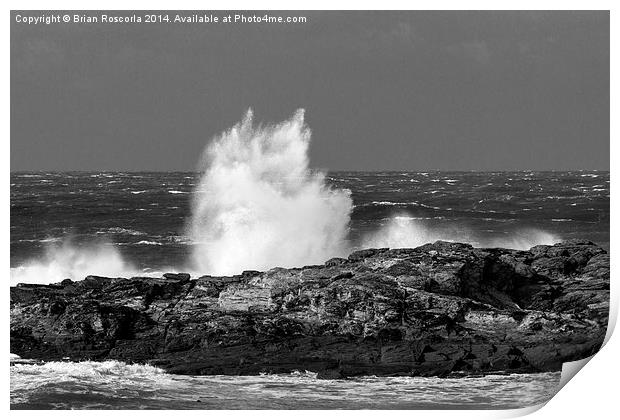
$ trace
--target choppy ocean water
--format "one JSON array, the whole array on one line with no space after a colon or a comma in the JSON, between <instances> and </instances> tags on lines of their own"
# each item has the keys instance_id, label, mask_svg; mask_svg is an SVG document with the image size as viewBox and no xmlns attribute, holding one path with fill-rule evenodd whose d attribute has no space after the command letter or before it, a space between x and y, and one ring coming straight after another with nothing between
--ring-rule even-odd
<instances>
[{"instance_id":1,"label":"choppy ocean water","mask_svg":"<svg viewBox=\"0 0 620 420\"><path fill-rule=\"evenodd\" d=\"M349 237L353 247L362 245L362 238L396 219L399 232L388 238L379 236L370 241L371 245L407 246L439 239L465 241L480 246L497 246L525 248L541 243L574 238L587 238L609 249L609 172L563 172L337 172L328 174L327 181L332 187L350 189L354 207L351 214ZM70 238L75 245L103 242L117 246L123 257L142 269L177 267L185 261L192 245L186 231L191 211L191 196L199 181L199 174L187 172L153 173L52 173L11 173L11 240L10 255L12 268L25 267L31 260L43 257L47 248Z\"/></svg>"},{"instance_id":2,"label":"choppy ocean water","mask_svg":"<svg viewBox=\"0 0 620 420\"><path fill-rule=\"evenodd\" d=\"M525 249L540 243L553 243L564 239L586 238L609 250L609 172L576 171L568 172L380 172L330 172L325 181L334 188L350 190L353 204L347 237L350 249L371 246L408 247L440 239L469 242L477 246L498 246ZM169 375L153 367L135 366L112 362L60 362L30 365L17 363L11 366L11 408L266 408L520 408L546 401L557 389L560 373L458 378L364 378L342 381L317 380L312 373L250 377L196 377ZM195 243L187 234L192 198L200 177L197 173L54 173L11 173L11 281L54 282L69 277L78 280L86 274L115 275L156 272L185 267Z\"/></svg>"}]
</instances>

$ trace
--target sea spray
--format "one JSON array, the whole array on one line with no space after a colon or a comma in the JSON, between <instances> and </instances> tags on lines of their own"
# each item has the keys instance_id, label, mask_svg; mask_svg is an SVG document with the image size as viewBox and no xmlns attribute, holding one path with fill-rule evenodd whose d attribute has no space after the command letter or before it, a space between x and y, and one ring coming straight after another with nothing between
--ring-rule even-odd
<instances>
[{"instance_id":1,"label":"sea spray","mask_svg":"<svg viewBox=\"0 0 620 420\"><path fill-rule=\"evenodd\" d=\"M462 225L458 226L445 225L440 228L428 226L423 222L404 212L388 219L384 225L363 237L358 248L379 248L383 247L394 248L411 248L440 240L454 242L462 242L471 244L477 247L495 247L522 250L527 250L536 245L551 245L562 241L559 236L543 230L532 228L525 228L517 229L506 235L496 236L485 236Z\"/></svg>"},{"instance_id":2,"label":"sea spray","mask_svg":"<svg viewBox=\"0 0 620 420\"><path fill-rule=\"evenodd\" d=\"M46 248L44 258L28 261L21 265L11 269L10 277L12 284L23 283L38 283L47 284L61 281L68 278L75 281L84 279L88 275L93 274L103 276L118 277L125 276L129 277L138 270L131 264L125 261L119 251L115 246L103 243L95 243L87 245L76 245L69 236L60 244L49 244Z\"/></svg>"},{"instance_id":3,"label":"sea spray","mask_svg":"<svg viewBox=\"0 0 620 420\"><path fill-rule=\"evenodd\" d=\"M509 235L501 237L485 239L479 246L493 248L495 247L522 250L528 250L534 246L539 245L552 245L560 242L564 239L558 235L544 230L532 228L522 228L516 230Z\"/></svg>"},{"instance_id":4,"label":"sea spray","mask_svg":"<svg viewBox=\"0 0 620 420\"><path fill-rule=\"evenodd\" d=\"M192 258L194 269L205 273L218 275L238 273L246 269L267 269L278 266L289 267L320 263L334 256L347 254L347 238L352 202L349 190L331 188L327 186L324 173L310 170L308 154L311 132L304 122L304 110L299 110L288 120L274 125L254 125L252 111L248 110L242 121L212 140L205 150L201 166L202 177L195 192L189 229L189 234L195 243Z\"/></svg>"}]
</instances>

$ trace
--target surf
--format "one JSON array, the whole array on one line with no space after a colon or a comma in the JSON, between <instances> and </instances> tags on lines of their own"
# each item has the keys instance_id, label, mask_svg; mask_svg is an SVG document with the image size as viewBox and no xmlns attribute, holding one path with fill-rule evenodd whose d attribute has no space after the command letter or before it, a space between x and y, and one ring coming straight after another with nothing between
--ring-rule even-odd
<instances>
[{"instance_id":1,"label":"surf","mask_svg":"<svg viewBox=\"0 0 620 420\"><path fill-rule=\"evenodd\" d=\"M126 261L115 246L103 242L84 245L77 245L70 237L65 239L59 244L53 243L46 246L43 257L27 261L17 267L11 268L10 274L11 284L26 283L48 284L61 281L65 279L80 280L91 274L95 274L103 276L118 277L125 275L131 275L138 272L134 265Z\"/></svg>"},{"instance_id":2,"label":"surf","mask_svg":"<svg viewBox=\"0 0 620 420\"><path fill-rule=\"evenodd\" d=\"M311 133L304 120L304 110L300 109L290 118L280 123L263 125L254 123L253 112L249 109L243 119L229 130L216 137L206 146L201 165L201 179L195 191L188 234L195 243L192 256L192 266L199 271L218 275L238 273L246 269L266 269L278 266L288 267L321 263L334 256L345 255L348 249L347 237L353 205L350 190L330 188L326 183L325 172L310 170L308 154Z\"/></svg>"},{"instance_id":3,"label":"surf","mask_svg":"<svg viewBox=\"0 0 620 420\"><path fill-rule=\"evenodd\" d=\"M520 250L528 250L536 245L551 245L561 242L562 238L559 236L541 229L531 228L523 228L517 229L507 235L482 235L478 232L469 228L465 225L447 226L440 228L428 226L422 221L417 219L408 213L401 213L391 217L380 227L362 238L357 248L412 248L437 241L462 242L470 244L476 247L487 248L504 248Z\"/></svg>"}]
</instances>

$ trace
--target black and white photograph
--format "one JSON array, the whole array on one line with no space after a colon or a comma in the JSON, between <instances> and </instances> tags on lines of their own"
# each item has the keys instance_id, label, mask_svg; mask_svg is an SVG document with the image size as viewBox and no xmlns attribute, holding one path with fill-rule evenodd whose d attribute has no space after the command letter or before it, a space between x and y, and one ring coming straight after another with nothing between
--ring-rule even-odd
<instances>
[{"instance_id":1,"label":"black and white photograph","mask_svg":"<svg viewBox=\"0 0 620 420\"><path fill-rule=\"evenodd\" d=\"M509 410L545 405L559 390L564 365L594 356L604 344L610 317L610 10L16 10L10 10L10 245L10 410Z\"/></svg>"}]
</instances>

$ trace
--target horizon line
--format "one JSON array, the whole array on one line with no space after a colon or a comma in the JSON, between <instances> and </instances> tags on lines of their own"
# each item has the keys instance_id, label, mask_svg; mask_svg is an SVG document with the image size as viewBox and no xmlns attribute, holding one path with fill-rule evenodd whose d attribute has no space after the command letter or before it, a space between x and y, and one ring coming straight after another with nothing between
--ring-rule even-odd
<instances>
[{"instance_id":1,"label":"horizon line","mask_svg":"<svg viewBox=\"0 0 620 420\"><path fill-rule=\"evenodd\" d=\"M339 169L309 168L310 172L320 171L329 173L330 172L390 172L394 173L399 172L415 173L436 172L461 172L465 173L470 172L476 173L495 172L590 172L610 172L610 169L496 169L423 169L372 169L368 170L358 169ZM11 174L17 173L34 172L61 173L71 172L80 173L108 172L127 173L172 173L176 172L185 173L201 173L204 171L196 170L178 170L172 169L168 170L152 169L126 170L116 169L20 169L16 170L10 170Z\"/></svg>"}]
</instances>

